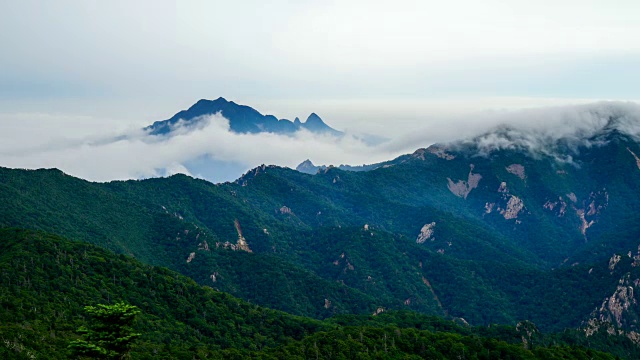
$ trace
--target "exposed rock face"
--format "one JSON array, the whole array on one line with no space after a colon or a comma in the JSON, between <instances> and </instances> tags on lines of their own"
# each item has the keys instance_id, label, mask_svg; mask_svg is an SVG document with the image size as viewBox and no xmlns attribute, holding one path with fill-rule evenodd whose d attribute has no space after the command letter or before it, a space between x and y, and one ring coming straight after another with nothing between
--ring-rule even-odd
<instances>
[{"instance_id":1,"label":"exposed rock face","mask_svg":"<svg viewBox=\"0 0 640 360\"><path fill-rule=\"evenodd\" d=\"M186 262L189 263L195 258L195 252L191 252L188 257L188 258Z\"/></svg>"},{"instance_id":2,"label":"exposed rock face","mask_svg":"<svg viewBox=\"0 0 640 360\"><path fill-rule=\"evenodd\" d=\"M217 278L219 274L216 272L212 274L211 273L210 277L213 282L217 282Z\"/></svg>"},{"instance_id":3,"label":"exposed rock face","mask_svg":"<svg viewBox=\"0 0 640 360\"><path fill-rule=\"evenodd\" d=\"M410 155L414 158L422 160L425 160L425 156L426 150L423 148L419 149L418 149L413 153Z\"/></svg>"},{"instance_id":4,"label":"exposed rock face","mask_svg":"<svg viewBox=\"0 0 640 360\"><path fill-rule=\"evenodd\" d=\"M513 195L511 195L507 204L507 208L500 212L504 217L506 219L516 219L519 213L524 207L523 201L519 198Z\"/></svg>"},{"instance_id":5,"label":"exposed rock face","mask_svg":"<svg viewBox=\"0 0 640 360\"><path fill-rule=\"evenodd\" d=\"M324 307L325 309L329 309L331 306L331 301L325 298L324 301Z\"/></svg>"},{"instance_id":6,"label":"exposed rock face","mask_svg":"<svg viewBox=\"0 0 640 360\"><path fill-rule=\"evenodd\" d=\"M516 325L516 330L521 337L523 344L525 349L529 349L529 345L531 344L534 337L540 334L540 333L536 326L532 322L528 321L521 321Z\"/></svg>"},{"instance_id":7,"label":"exposed rock face","mask_svg":"<svg viewBox=\"0 0 640 360\"><path fill-rule=\"evenodd\" d=\"M634 343L637 345L640 344L640 334L634 331L630 331L632 332L627 333L627 337Z\"/></svg>"},{"instance_id":8,"label":"exposed rock face","mask_svg":"<svg viewBox=\"0 0 640 360\"><path fill-rule=\"evenodd\" d=\"M234 225L238 234L238 239L236 245L237 249L240 250L246 251L251 253L252 251L249 247L247 242L245 238L243 237L242 232L239 221L237 219L234 221Z\"/></svg>"},{"instance_id":9,"label":"exposed rock face","mask_svg":"<svg viewBox=\"0 0 640 360\"><path fill-rule=\"evenodd\" d=\"M384 312L386 310L382 307L378 307L374 312L372 315L374 316L379 315L379 314Z\"/></svg>"},{"instance_id":10,"label":"exposed rock face","mask_svg":"<svg viewBox=\"0 0 640 360\"><path fill-rule=\"evenodd\" d=\"M432 145L426 150L430 153L435 155L439 158L447 160L451 160L455 159L455 156L451 154L447 153L445 148L436 145Z\"/></svg>"},{"instance_id":11,"label":"exposed rock face","mask_svg":"<svg viewBox=\"0 0 640 360\"><path fill-rule=\"evenodd\" d=\"M353 265L347 260L346 263L346 268L342 271L345 272L348 270L354 271L353 270L355 269Z\"/></svg>"},{"instance_id":12,"label":"exposed rock face","mask_svg":"<svg viewBox=\"0 0 640 360\"><path fill-rule=\"evenodd\" d=\"M282 206L279 210L281 214L289 214L289 215L293 214L292 210L286 206Z\"/></svg>"},{"instance_id":13,"label":"exposed rock face","mask_svg":"<svg viewBox=\"0 0 640 360\"><path fill-rule=\"evenodd\" d=\"M363 228L365 230L363 231L368 231L369 229L369 225L367 224L365 224Z\"/></svg>"},{"instance_id":14,"label":"exposed rock face","mask_svg":"<svg viewBox=\"0 0 640 360\"><path fill-rule=\"evenodd\" d=\"M238 184L242 186L247 186L250 181L259 175L267 172L267 169L272 169L277 167L274 165L267 165L263 164L251 170L250 170L245 174L235 181Z\"/></svg>"},{"instance_id":15,"label":"exposed rock face","mask_svg":"<svg viewBox=\"0 0 640 360\"><path fill-rule=\"evenodd\" d=\"M497 192L502 194L502 198L501 205L494 203L485 203L485 214L490 214L497 206L497 211L507 220L513 219L517 219L518 215L524 208L524 204L522 200L518 197L509 193L509 189L506 182L501 182ZM520 223L518 219L515 223ZM506 201L506 204L503 202Z\"/></svg>"},{"instance_id":16,"label":"exposed rock face","mask_svg":"<svg viewBox=\"0 0 640 360\"><path fill-rule=\"evenodd\" d=\"M636 161L636 166L637 164L638 169L640 169L640 158L632 151L627 147L627 149L632 155Z\"/></svg>"},{"instance_id":17,"label":"exposed rock face","mask_svg":"<svg viewBox=\"0 0 640 360\"><path fill-rule=\"evenodd\" d=\"M223 243L217 242L215 247L218 248L221 246L226 249L230 249L234 251L240 250L248 252L253 252L249 247L247 241L242 234L242 228L240 227L240 223L237 218L233 223L235 227L238 234L238 241L234 244L227 241ZM209 247L207 244L207 248Z\"/></svg>"},{"instance_id":18,"label":"exposed rock face","mask_svg":"<svg viewBox=\"0 0 640 360\"><path fill-rule=\"evenodd\" d=\"M613 295L607 299L604 300L599 310L600 314L600 320L604 321L608 321L613 323L620 327L622 326L622 319L623 313L633 305L638 304L634 296L634 290L632 286L625 286L621 284L617 288Z\"/></svg>"},{"instance_id":19,"label":"exposed rock face","mask_svg":"<svg viewBox=\"0 0 640 360\"><path fill-rule=\"evenodd\" d=\"M422 275L422 279L423 283L427 286L433 297L433 298L436 302L440 308L444 310L443 306L428 280L428 279L423 276ZM445 313L446 315L446 311L445 309Z\"/></svg>"},{"instance_id":20,"label":"exposed rock face","mask_svg":"<svg viewBox=\"0 0 640 360\"><path fill-rule=\"evenodd\" d=\"M601 191L595 192L591 192L587 200L582 201L582 208L577 208L577 199L576 195L573 207L576 212L576 214L580 220L580 230L586 240L586 231L597 222L597 216L600 215L601 211L608 206L609 196L607 191L604 189Z\"/></svg>"},{"instance_id":21,"label":"exposed rock face","mask_svg":"<svg viewBox=\"0 0 640 360\"><path fill-rule=\"evenodd\" d=\"M344 266L343 273L346 273L348 270L353 271L355 268L349 261L346 257L344 251L340 256L338 260L337 258L334 262L333 260L333 265L338 266L340 265L341 260L344 260L345 268Z\"/></svg>"},{"instance_id":22,"label":"exposed rock face","mask_svg":"<svg viewBox=\"0 0 640 360\"><path fill-rule=\"evenodd\" d=\"M582 209L577 209L576 212L581 221L580 230L582 234L582 235L586 236L586 233L587 229L591 227L595 222L594 220L588 221L586 220L584 210Z\"/></svg>"},{"instance_id":23,"label":"exposed rock face","mask_svg":"<svg viewBox=\"0 0 640 360\"><path fill-rule=\"evenodd\" d=\"M610 258L608 267L610 271L612 271L616 268L615 267L621 259L621 256L616 254L615 254Z\"/></svg>"},{"instance_id":24,"label":"exposed rock face","mask_svg":"<svg viewBox=\"0 0 640 360\"><path fill-rule=\"evenodd\" d=\"M558 209L557 211L557 215L558 217L562 217L564 216L566 212L567 204L560 195L558 201L551 202L553 201L547 201L543 206L543 208L550 211L555 211L553 210Z\"/></svg>"},{"instance_id":25,"label":"exposed rock face","mask_svg":"<svg viewBox=\"0 0 640 360\"><path fill-rule=\"evenodd\" d=\"M508 194L509 190L508 191L507 183L505 182L501 182L500 186L497 191L500 193L507 194Z\"/></svg>"},{"instance_id":26,"label":"exposed rock face","mask_svg":"<svg viewBox=\"0 0 640 360\"><path fill-rule=\"evenodd\" d=\"M525 180L526 176L525 173L525 169L523 165L519 164L512 164L505 168L509 173L513 174L519 177L520 179Z\"/></svg>"},{"instance_id":27,"label":"exposed rock face","mask_svg":"<svg viewBox=\"0 0 640 360\"><path fill-rule=\"evenodd\" d=\"M579 201L578 196L572 192L566 195L570 202L565 202L562 196L558 196L558 200L555 201L547 200L543 206L544 209L549 211L556 212L558 217L563 217L566 213L568 206L570 206L578 218L580 222L579 230L586 240L587 238L587 230L597 223L599 214L608 206L609 199L609 195L605 188L599 191L590 193L587 199Z\"/></svg>"},{"instance_id":28,"label":"exposed rock face","mask_svg":"<svg viewBox=\"0 0 640 360\"><path fill-rule=\"evenodd\" d=\"M206 241L206 240L201 243L198 244L198 250L209 251L210 251L209 245L208 244Z\"/></svg>"},{"instance_id":29,"label":"exposed rock face","mask_svg":"<svg viewBox=\"0 0 640 360\"><path fill-rule=\"evenodd\" d=\"M634 267L640 266L640 244L638 247L637 254L632 257L633 261L631 265Z\"/></svg>"},{"instance_id":30,"label":"exposed rock face","mask_svg":"<svg viewBox=\"0 0 640 360\"><path fill-rule=\"evenodd\" d=\"M436 224L437 223L433 222L429 224L426 224L422 227L420 232L416 240L416 243L421 244L430 239L433 241L432 237Z\"/></svg>"},{"instance_id":31,"label":"exposed rock face","mask_svg":"<svg viewBox=\"0 0 640 360\"><path fill-rule=\"evenodd\" d=\"M592 312L590 320L586 322L584 330L586 335L589 336L600 330L605 330L610 334L625 334L631 339L635 341L636 335L630 333L626 333L621 329L634 323L630 323L634 317L628 314L638 303L636 298L634 289L640 284L640 279L631 280L631 275L628 273L619 280L617 288L611 296L604 299L600 307L598 307ZM609 269L615 268L615 264L619 261L620 256L614 255L610 261Z\"/></svg>"},{"instance_id":32,"label":"exposed rock face","mask_svg":"<svg viewBox=\"0 0 640 360\"><path fill-rule=\"evenodd\" d=\"M470 170L467 181L460 180L455 183L449 178L447 178L448 182L448 189L455 195L462 198L466 199L470 192L477 187L482 177L480 174L473 174L474 165L472 163L470 166Z\"/></svg>"},{"instance_id":33,"label":"exposed rock face","mask_svg":"<svg viewBox=\"0 0 640 360\"><path fill-rule=\"evenodd\" d=\"M485 203L485 214L490 214L493 210L496 205L495 203Z\"/></svg>"}]
</instances>

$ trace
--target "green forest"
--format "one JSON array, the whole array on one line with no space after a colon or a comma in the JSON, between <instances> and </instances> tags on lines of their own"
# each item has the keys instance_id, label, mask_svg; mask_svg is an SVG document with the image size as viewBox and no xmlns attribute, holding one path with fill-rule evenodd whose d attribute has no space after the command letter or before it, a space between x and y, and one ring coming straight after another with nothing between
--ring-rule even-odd
<instances>
[{"instance_id":1,"label":"green forest","mask_svg":"<svg viewBox=\"0 0 640 360\"><path fill-rule=\"evenodd\" d=\"M611 133L605 146L583 149L575 159L579 167L558 163L550 158L533 159L517 152L499 152L487 159L468 156L464 147L443 158L423 149L373 171L349 172L330 167L312 175L274 166L258 166L233 183L214 184L182 175L144 180L95 183L75 178L55 169L25 170L0 168L0 358L78 358L72 349L91 348L91 309L120 304L136 308L131 325L131 359L291 358L295 359L408 358L478 359L538 358L543 359L640 358L639 300L635 296L640 290L640 260L637 186L640 174L629 149L640 152L636 141ZM524 204L515 217L505 216L505 208L516 199ZM459 197L447 185L456 181L470 191ZM483 177L473 190L464 179L476 173ZM514 163L526 170L526 177L508 171Z\"/></svg>"},{"instance_id":2,"label":"green forest","mask_svg":"<svg viewBox=\"0 0 640 360\"><path fill-rule=\"evenodd\" d=\"M84 307L123 302L137 308L140 312L133 324L134 332L141 334L131 347L130 359L274 359L278 358L295 359L409 359L413 358L524 359L613 359L617 356L630 359L640 356L637 347L625 337L586 337L578 331L543 335L532 322L516 327L494 325L474 327L455 321L408 311L383 312L377 315L337 315L321 321L310 318L291 315L252 304L205 286L198 285L193 280L165 268L146 265L129 256L115 254L90 244L72 241L43 232L14 229L0 230L0 341L0 356L4 359L22 359L37 358L60 359L72 358L69 345L82 337L77 330L91 324Z\"/></svg>"}]
</instances>

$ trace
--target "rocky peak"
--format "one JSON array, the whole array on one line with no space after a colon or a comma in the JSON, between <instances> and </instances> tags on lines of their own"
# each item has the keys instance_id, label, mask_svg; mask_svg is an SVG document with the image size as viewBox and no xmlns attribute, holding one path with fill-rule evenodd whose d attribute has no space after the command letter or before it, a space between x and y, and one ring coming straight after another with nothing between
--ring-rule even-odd
<instances>
[{"instance_id":1,"label":"rocky peak","mask_svg":"<svg viewBox=\"0 0 640 360\"><path fill-rule=\"evenodd\" d=\"M267 172L268 169L274 169L278 167L274 165L267 165L263 164L261 165L248 171L235 181L236 184L238 184L242 186L247 186L250 180L251 180L255 178L259 175Z\"/></svg>"},{"instance_id":2,"label":"rocky peak","mask_svg":"<svg viewBox=\"0 0 640 360\"><path fill-rule=\"evenodd\" d=\"M305 123L306 124L313 124L315 123L325 125L325 124L321 118L315 113L311 113L308 117Z\"/></svg>"},{"instance_id":3,"label":"rocky peak","mask_svg":"<svg viewBox=\"0 0 640 360\"><path fill-rule=\"evenodd\" d=\"M272 115L264 115L249 106L238 104L232 101L227 101L224 97L220 97L215 100L200 99L193 105L186 110L182 110L167 120L156 121L145 129L153 135L166 135L171 133L175 124L182 121L185 127L192 128L203 120L204 115L220 114L229 120L230 131L237 133L258 133L265 132L281 134L291 134L303 128L311 132L324 133L329 133L335 136L340 136L344 134L328 126L317 114L313 113L308 117L306 122L302 123L297 117L294 122L284 119L279 119Z\"/></svg>"},{"instance_id":4,"label":"rocky peak","mask_svg":"<svg viewBox=\"0 0 640 360\"><path fill-rule=\"evenodd\" d=\"M299 164L296 168L297 171L304 173L311 174L311 175L315 174L320 170L324 168L324 167L314 165L311 160L307 159L306 160Z\"/></svg>"}]
</instances>

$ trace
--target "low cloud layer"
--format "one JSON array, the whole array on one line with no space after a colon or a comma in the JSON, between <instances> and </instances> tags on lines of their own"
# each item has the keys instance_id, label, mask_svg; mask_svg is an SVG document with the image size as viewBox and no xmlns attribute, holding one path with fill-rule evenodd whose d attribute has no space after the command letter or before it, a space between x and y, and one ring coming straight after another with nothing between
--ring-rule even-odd
<instances>
[{"instance_id":1,"label":"low cloud layer","mask_svg":"<svg viewBox=\"0 0 640 360\"><path fill-rule=\"evenodd\" d=\"M232 163L245 171L262 163L293 167L307 158L319 163L342 163L359 164L385 160L396 155L382 148L373 148L353 136L338 138L327 135L313 134L307 131L300 131L291 136L268 133L250 134L238 134L230 131L228 120L217 114L204 117L197 128L186 127L179 123L170 136L152 136L139 129L99 135L78 129L73 133L65 133L64 128L74 123L81 123L84 118L71 118L66 120L65 127L56 128L50 121L39 129L32 127L20 127L13 129L12 140L0 145L0 166L20 168L59 168L72 175L95 181L107 181L117 179L133 179L184 173L199 177L198 173L191 174L185 165L190 161L205 156L219 163ZM214 181L232 180L242 175L238 174L220 174ZM58 124L63 125L58 118Z\"/></svg>"},{"instance_id":2,"label":"low cloud layer","mask_svg":"<svg viewBox=\"0 0 640 360\"><path fill-rule=\"evenodd\" d=\"M317 164L343 164L358 165L384 161L432 144L450 142L477 146L478 155L486 155L496 150L507 149L525 150L535 154L555 155L559 142L570 150L599 144L594 136L605 130L617 130L640 140L640 106L634 103L604 102L594 104L486 113L438 122L375 146L369 145L356 137L348 135L341 138L301 131L289 136L269 133L239 134L230 131L228 120L218 114L205 116L196 129L177 124L171 136L151 136L138 126L83 117L61 117L29 114L0 116L0 129L5 135L0 147L0 166L19 168L58 168L72 175L95 181L107 181L119 179L135 179L184 173L218 182L236 179L243 172L264 163L293 167L308 158ZM197 162L208 171L200 171L192 165Z\"/></svg>"},{"instance_id":3,"label":"low cloud layer","mask_svg":"<svg viewBox=\"0 0 640 360\"><path fill-rule=\"evenodd\" d=\"M626 102L602 102L584 105L534 109L507 114L495 118L501 124L483 134L457 143L462 144L472 144L476 146L480 155L487 155L496 150L521 150L526 151L533 155L545 155L552 156L564 161L570 161L580 148L602 145L604 140L599 136L614 130L630 136L636 140L640 140L640 106L634 103Z\"/></svg>"}]
</instances>

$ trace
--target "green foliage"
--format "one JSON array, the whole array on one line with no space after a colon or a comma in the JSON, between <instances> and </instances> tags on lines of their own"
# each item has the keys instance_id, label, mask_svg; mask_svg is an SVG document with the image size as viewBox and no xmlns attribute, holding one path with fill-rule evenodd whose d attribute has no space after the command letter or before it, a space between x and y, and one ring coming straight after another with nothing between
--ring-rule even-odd
<instances>
[{"instance_id":1,"label":"green foliage","mask_svg":"<svg viewBox=\"0 0 640 360\"><path fill-rule=\"evenodd\" d=\"M101 269L104 279L86 275L74 265L60 271L60 278L81 288L90 303L113 302L135 294L134 304L145 312L141 323L156 315L161 324L165 310L175 308L185 310L172 315L189 331L173 339L182 344L204 333L215 334L219 348L242 347L247 338L233 335L235 319L208 327L209 316L193 317L188 314L210 314L207 301L223 291L255 304L319 319L348 314L371 314L379 307L461 318L473 325L505 324L514 325L525 319L533 321L543 333L579 327L617 288L621 278L638 279L640 270L627 255L610 271L607 262L613 253L636 255L637 245L640 172L627 148L640 154L638 143L612 134L599 146L581 149L572 160L580 166L559 163L548 157L532 158L516 151L495 152L491 157L479 157L464 147L450 150L457 157L448 161L426 151L402 158L391 167L356 173L330 169L313 176L278 167L259 167L236 183L214 184L180 175L167 178L97 184L77 179L55 170L0 170L0 226L43 230L103 247L125 256L115 261L104 254L91 259L73 256L74 261ZM166 283L156 284L156 268L125 276L125 280L150 286L147 295L118 280L131 266L131 256L149 265L170 268L210 288L200 303L186 294L186 286L166 278ZM504 209L508 196L497 191L503 181L526 204L518 219L507 219L497 210L487 214L484 206L493 202ZM467 180L471 166L483 178L466 198L455 197L447 187L448 181ZM28 287L38 279L49 279L35 268L3 283ZM638 331L638 308L632 305L620 320L623 329ZM436 222L434 235L421 245L415 242L422 225ZM233 251L238 239L236 219L252 252ZM564 215L543 205L562 197L566 204ZM505 169L516 162L527 169L524 180ZM171 304L157 297L158 285L176 297ZM585 236L580 232L580 209L588 222L594 221ZM270 346L295 337L282 335L260 342ZM74 307L70 321L79 321L79 307ZM53 258L68 261L65 253L53 253ZM178 326L167 326L164 332L179 333ZM590 213L591 200L598 214ZM572 192L577 201L568 200Z\"/></svg>"},{"instance_id":2,"label":"green foliage","mask_svg":"<svg viewBox=\"0 0 640 360\"><path fill-rule=\"evenodd\" d=\"M613 360L615 357L609 354L587 349L564 346L538 347L530 351L518 344L511 344L497 339L472 336L464 336L458 334L392 327L377 328L371 327L343 327L326 332L319 332L299 341L274 349L269 349L259 352L239 352L235 350L227 350L218 354L217 358L282 359L477 359L591 359Z\"/></svg>"},{"instance_id":3,"label":"green foliage","mask_svg":"<svg viewBox=\"0 0 640 360\"><path fill-rule=\"evenodd\" d=\"M133 332L132 326L135 318L140 312L137 307L121 302L111 305L99 304L96 306L86 306L84 309L90 320L88 327L81 327L76 331L82 335L82 338L70 342L69 348L74 356L87 357L97 359L123 359L129 352L134 342L141 334Z\"/></svg>"},{"instance_id":4,"label":"green foliage","mask_svg":"<svg viewBox=\"0 0 640 360\"><path fill-rule=\"evenodd\" d=\"M101 340L111 341L115 338L133 339L134 334L141 334L130 353L131 359L280 358L399 358L425 357L448 358L464 353L471 358L473 353L479 358L535 358L578 358L588 350L598 359L608 359L603 354L581 348L588 346L614 352L624 358L633 359L640 355L638 348L625 337L616 337L597 334L587 339L579 332L544 335L528 340L528 349L523 348L521 331L509 326L472 327L441 318L408 311L384 312L376 316L344 314L322 321L290 315L251 304L204 286L167 269L148 266L130 257L115 254L88 244L71 241L41 232L12 229L0 229L0 359L43 358L64 360L68 343L78 344L77 349L94 350L98 347L108 349ZM74 330L80 327L85 327L90 335L79 342ZM109 304L85 307L86 303Z\"/></svg>"},{"instance_id":5,"label":"green foliage","mask_svg":"<svg viewBox=\"0 0 640 360\"><path fill-rule=\"evenodd\" d=\"M21 353L31 352L41 358L62 359L69 341L77 339L74 329L84 326L91 330L91 323L86 320L85 304L111 304L125 302L143 311L132 326L133 332L142 334L130 355L134 358L157 358L157 354L200 351L204 354L220 349L235 347L257 350L267 346L275 346L304 336L324 327L320 322L264 308L197 284L192 280L167 269L143 264L133 258L113 253L85 243L73 242L47 233L12 229L0 230L0 340L10 341L10 346L0 346L0 358L10 358L14 348L23 349Z\"/></svg>"}]
</instances>

